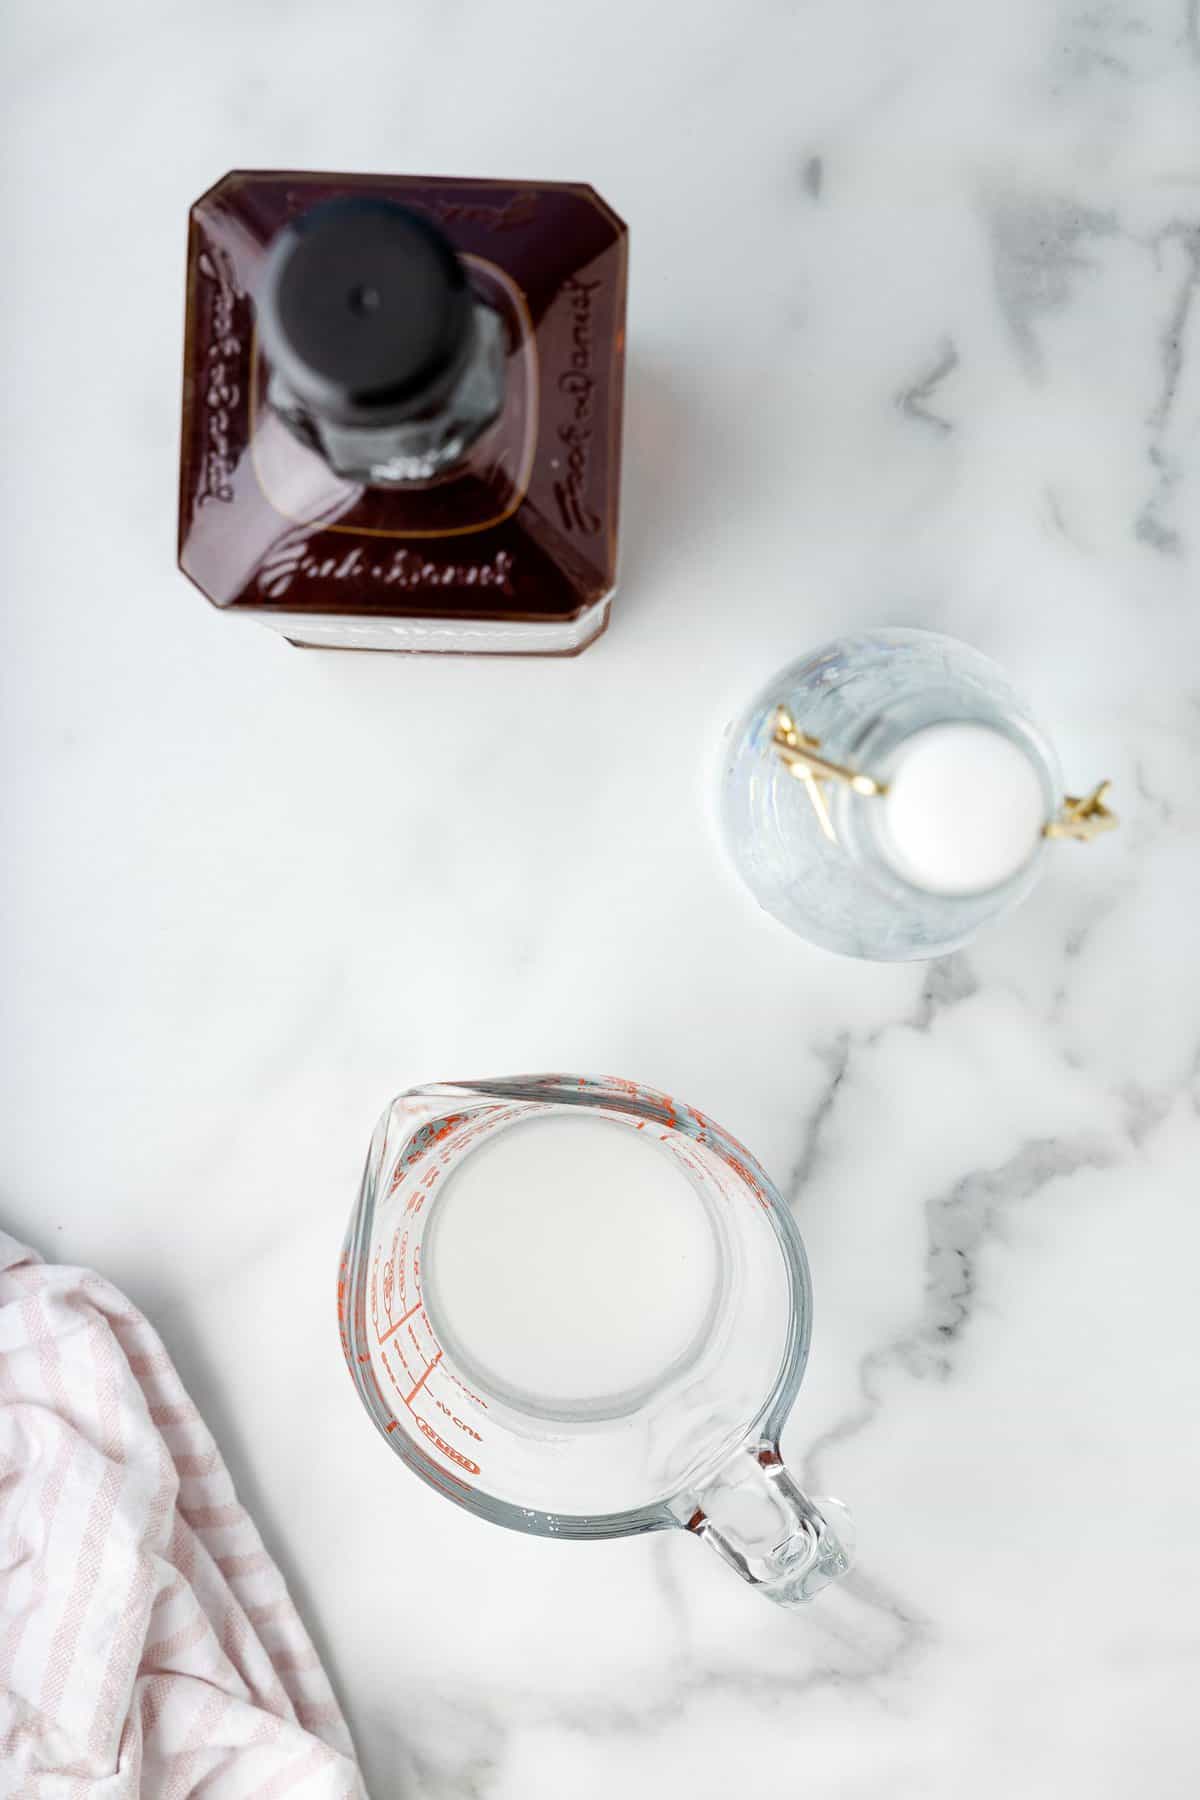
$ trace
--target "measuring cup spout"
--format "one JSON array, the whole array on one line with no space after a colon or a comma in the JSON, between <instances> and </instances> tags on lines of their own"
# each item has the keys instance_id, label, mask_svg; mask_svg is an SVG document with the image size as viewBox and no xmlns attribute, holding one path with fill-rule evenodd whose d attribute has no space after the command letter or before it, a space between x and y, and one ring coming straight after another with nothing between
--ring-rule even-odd
<instances>
[{"instance_id":1,"label":"measuring cup spout","mask_svg":"<svg viewBox=\"0 0 1200 1800\"><path fill-rule=\"evenodd\" d=\"M680 1520L745 1580L777 1604L790 1608L801 1604L848 1571L852 1558L850 1515L839 1501L823 1498L818 1503L805 1495L785 1468L777 1445L764 1442L744 1446L694 1498L690 1514Z\"/></svg>"}]
</instances>

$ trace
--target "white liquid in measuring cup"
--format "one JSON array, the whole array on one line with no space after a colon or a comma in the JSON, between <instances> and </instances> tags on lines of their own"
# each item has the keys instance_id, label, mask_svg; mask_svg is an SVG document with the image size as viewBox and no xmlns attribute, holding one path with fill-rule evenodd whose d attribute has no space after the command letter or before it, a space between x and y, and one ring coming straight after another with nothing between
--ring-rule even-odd
<instances>
[{"instance_id":1,"label":"white liquid in measuring cup","mask_svg":"<svg viewBox=\"0 0 1200 1800\"><path fill-rule=\"evenodd\" d=\"M519 1122L471 1151L437 1195L421 1260L425 1308L450 1360L461 1364L471 1380L530 1410L562 1415L609 1416L633 1408L672 1371L686 1365L710 1329L719 1296L721 1265L716 1228L706 1202L657 1139L658 1127L648 1121L642 1130L584 1113L565 1113Z\"/></svg>"}]
</instances>

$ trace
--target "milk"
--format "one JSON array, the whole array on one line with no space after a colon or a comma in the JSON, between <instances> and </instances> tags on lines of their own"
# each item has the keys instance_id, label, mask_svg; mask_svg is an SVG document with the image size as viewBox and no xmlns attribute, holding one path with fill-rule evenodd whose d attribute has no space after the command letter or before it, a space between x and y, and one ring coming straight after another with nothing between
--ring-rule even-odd
<instances>
[{"instance_id":1,"label":"milk","mask_svg":"<svg viewBox=\"0 0 1200 1800\"><path fill-rule=\"evenodd\" d=\"M598 1416L632 1410L670 1374L686 1365L709 1330L719 1295L721 1263L715 1226L707 1202L658 1140L659 1128L648 1121L642 1130L577 1110L521 1121L471 1150L438 1191L421 1256L425 1308L451 1365L461 1366L466 1380L537 1413Z\"/></svg>"}]
</instances>

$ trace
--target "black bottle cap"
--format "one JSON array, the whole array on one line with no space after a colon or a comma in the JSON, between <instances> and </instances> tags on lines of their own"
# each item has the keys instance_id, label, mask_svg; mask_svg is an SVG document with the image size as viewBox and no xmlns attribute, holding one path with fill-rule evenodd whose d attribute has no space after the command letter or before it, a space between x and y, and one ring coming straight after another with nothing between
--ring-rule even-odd
<instances>
[{"instance_id":1,"label":"black bottle cap","mask_svg":"<svg viewBox=\"0 0 1200 1800\"><path fill-rule=\"evenodd\" d=\"M450 390L467 360L473 336L473 303L465 271L448 238L422 216L387 199L339 198L321 203L288 223L271 243L259 289L256 309L264 354L292 396L316 416L345 426L393 425L433 409Z\"/></svg>"}]
</instances>

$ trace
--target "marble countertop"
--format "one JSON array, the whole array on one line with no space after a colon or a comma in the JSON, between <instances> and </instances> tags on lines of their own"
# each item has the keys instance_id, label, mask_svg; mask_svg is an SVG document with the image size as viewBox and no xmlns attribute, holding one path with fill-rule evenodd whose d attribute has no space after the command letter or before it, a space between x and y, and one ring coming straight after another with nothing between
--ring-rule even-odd
<instances>
[{"instance_id":1,"label":"marble countertop","mask_svg":"<svg viewBox=\"0 0 1200 1800\"><path fill-rule=\"evenodd\" d=\"M1197 0L838 0L369 4L17 2L5 14L7 430L3 686L3 1223L55 1259L96 1264L157 1322L290 1583L346 1704L373 1800L569 1800L803 1792L814 1800L1183 1800L1200 1756L1196 1266L1200 1259L1200 39ZM184 226L190 199L232 165L365 168L590 179L632 226L623 581L609 635L576 661L481 662L302 653L210 609L173 568ZM560 1067L630 1075L690 1099L751 1144L791 1197L814 1263L815 1349L784 1447L810 1484L852 1503L861 1547L856 1574L798 1616L764 1605L681 1532L583 1547L519 1538L457 1513L387 1456L345 1379L333 1317L335 1262L373 1120L394 1091L426 1079ZM950 630L998 658L1033 698L1075 783L1113 776L1120 834L1064 853L1030 902L968 952L928 967L863 966L814 951L758 913L721 862L708 815L714 753L724 724L775 666L839 631L882 623Z\"/></svg>"}]
</instances>

